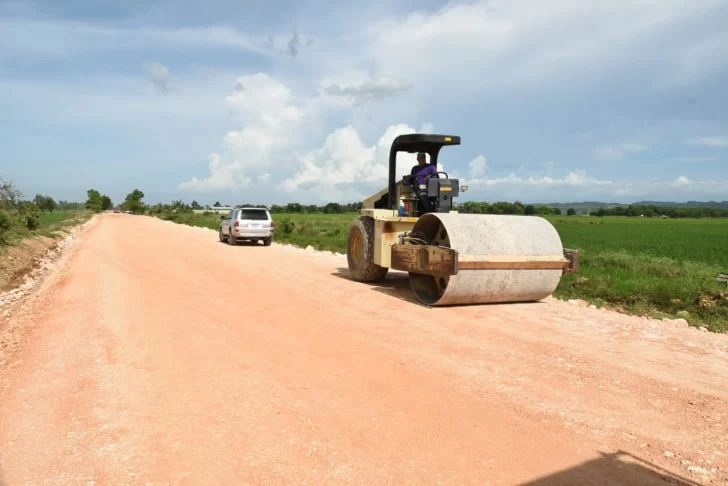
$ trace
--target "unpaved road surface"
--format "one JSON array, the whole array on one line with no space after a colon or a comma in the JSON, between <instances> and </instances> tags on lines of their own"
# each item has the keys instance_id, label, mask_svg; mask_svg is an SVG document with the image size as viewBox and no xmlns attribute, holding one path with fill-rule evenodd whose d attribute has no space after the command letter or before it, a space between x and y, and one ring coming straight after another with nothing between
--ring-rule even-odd
<instances>
[{"instance_id":1,"label":"unpaved road surface","mask_svg":"<svg viewBox=\"0 0 728 486\"><path fill-rule=\"evenodd\" d=\"M728 484L728 339L724 336L552 300L530 304L427 309L413 301L406 277L395 273L379 287L347 281L345 258L279 246L229 246L218 242L216 233L139 216L102 215L70 246L54 272L0 326L0 334L18 344L0 366L0 484L123 485L432 484L585 485L608 484Z\"/></svg>"}]
</instances>

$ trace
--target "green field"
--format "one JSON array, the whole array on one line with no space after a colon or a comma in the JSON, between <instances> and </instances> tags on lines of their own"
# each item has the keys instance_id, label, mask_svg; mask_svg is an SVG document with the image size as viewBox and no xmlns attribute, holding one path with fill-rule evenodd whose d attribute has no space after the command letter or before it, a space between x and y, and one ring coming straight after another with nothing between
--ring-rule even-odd
<instances>
[{"instance_id":1,"label":"green field","mask_svg":"<svg viewBox=\"0 0 728 486\"><path fill-rule=\"evenodd\" d=\"M617 307L634 314L660 317L684 317L693 325L703 325L714 331L725 331L728 327L728 286L715 280L719 273L728 273L728 219L667 219L651 218L548 216L561 236L564 247L581 250L581 268L578 274L565 276L555 293L556 297L567 299L580 298L599 306ZM276 224L275 241L303 247L310 245L317 249L345 253L349 224L358 214L273 214ZM180 223L219 229L220 218L216 215L179 214L173 219Z\"/></svg>"},{"instance_id":2,"label":"green field","mask_svg":"<svg viewBox=\"0 0 728 486\"><path fill-rule=\"evenodd\" d=\"M31 230L19 224L14 224L4 232L3 237L4 244L15 244L29 237L36 236L44 236L54 238L59 237L59 231L70 226L82 223L90 218L92 213L84 210L66 210L64 211L58 211L41 213L38 218L38 228Z\"/></svg>"}]
</instances>

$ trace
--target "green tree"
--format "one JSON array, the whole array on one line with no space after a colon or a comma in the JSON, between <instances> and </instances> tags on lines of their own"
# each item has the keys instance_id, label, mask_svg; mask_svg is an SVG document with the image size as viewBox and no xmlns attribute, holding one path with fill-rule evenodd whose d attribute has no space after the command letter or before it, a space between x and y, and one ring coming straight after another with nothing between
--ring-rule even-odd
<instances>
[{"instance_id":1,"label":"green tree","mask_svg":"<svg viewBox=\"0 0 728 486\"><path fill-rule=\"evenodd\" d=\"M171 209L175 212L190 212L192 209L190 205L188 205L181 200L175 200L177 201L173 201L171 205Z\"/></svg>"},{"instance_id":2,"label":"green tree","mask_svg":"<svg viewBox=\"0 0 728 486\"><path fill-rule=\"evenodd\" d=\"M22 192L15 187L13 183L0 179L0 209L10 210L17 209L17 205L23 198Z\"/></svg>"},{"instance_id":3,"label":"green tree","mask_svg":"<svg viewBox=\"0 0 728 486\"><path fill-rule=\"evenodd\" d=\"M17 205L16 217L18 224L25 227L30 230L36 230L40 224L39 219L41 211L35 203L30 201L20 201Z\"/></svg>"},{"instance_id":4,"label":"green tree","mask_svg":"<svg viewBox=\"0 0 728 486\"><path fill-rule=\"evenodd\" d=\"M303 210L303 206L299 203L293 202L295 203L288 203L287 206L286 212L289 213L301 213Z\"/></svg>"},{"instance_id":5,"label":"green tree","mask_svg":"<svg viewBox=\"0 0 728 486\"><path fill-rule=\"evenodd\" d=\"M343 213L342 208L340 204L331 202L333 203L329 203L324 206L324 213L328 214L332 214Z\"/></svg>"},{"instance_id":6,"label":"green tree","mask_svg":"<svg viewBox=\"0 0 728 486\"><path fill-rule=\"evenodd\" d=\"M571 216L576 215L576 210L573 208L568 208L567 211L567 216Z\"/></svg>"},{"instance_id":7,"label":"green tree","mask_svg":"<svg viewBox=\"0 0 728 486\"><path fill-rule=\"evenodd\" d=\"M102 196L99 191L93 189L87 190L87 200L85 204L86 209L96 212L101 212L103 207L103 201Z\"/></svg>"},{"instance_id":8,"label":"green tree","mask_svg":"<svg viewBox=\"0 0 728 486\"><path fill-rule=\"evenodd\" d=\"M141 214L145 211L145 206L142 201L144 194L141 190L136 189L127 195L123 204L125 210L133 212L135 214Z\"/></svg>"},{"instance_id":9,"label":"green tree","mask_svg":"<svg viewBox=\"0 0 728 486\"><path fill-rule=\"evenodd\" d=\"M113 203L111 199L106 195L102 195L101 200L102 198L101 206L103 211L109 210L113 208Z\"/></svg>"},{"instance_id":10,"label":"green tree","mask_svg":"<svg viewBox=\"0 0 728 486\"><path fill-rule=\"evenodd\" d=\"M34 202L41 212L52 212L56 207L56 202L52 197L38 194L34 197Z\"/></svg>"}]
</instances>

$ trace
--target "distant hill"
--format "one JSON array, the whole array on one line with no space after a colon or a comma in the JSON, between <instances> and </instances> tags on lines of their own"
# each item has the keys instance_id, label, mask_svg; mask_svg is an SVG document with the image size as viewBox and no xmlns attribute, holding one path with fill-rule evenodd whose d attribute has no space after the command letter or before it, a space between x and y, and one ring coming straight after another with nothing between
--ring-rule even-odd
<instances>
[{"instance_id":1,"label":"distant hill","mask_svg":"<svg viewBox=\"0 0 728 486\"><path fill-rule=\"evenodd\" d=\"M695 208L707 208L728 209L728 201L717 202L715 201L704 202L700 201L690 201L683 203L668 202L648 201L643 201L633 204L635 205L648 205L668 207Z\"/></svg>"},{"instance_id":2,"label":"distant hill","mask_svg":"<svg viewBox=\"0 0 728 486\"><path fill-rule=\"evenodd\" d=\"M574 208L579 214L593 211L602 208L637 206L641 205L648 206L691 208L705 208L728 209L728 201L717 202L713 201L706 202L700 201L690 201L683 203L659 201L641 201L629 204L623 203L612 203L592 201L585 201L583 202L557 203L548 203L543 205L549 206L561 209L564 214L568 208Z\"/></svg>"}]
</instances>

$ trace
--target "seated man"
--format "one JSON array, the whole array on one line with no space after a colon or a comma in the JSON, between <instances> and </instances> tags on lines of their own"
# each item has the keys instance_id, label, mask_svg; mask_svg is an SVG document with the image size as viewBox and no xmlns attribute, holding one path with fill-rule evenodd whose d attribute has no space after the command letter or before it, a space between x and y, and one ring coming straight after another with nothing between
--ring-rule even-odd
<instances>
[{"instance_id":1,"label":"seated man","mask_svg":"<svg viewBox=\"0 0 728 486\"><path fill-rule=\"evenodd\" d=\"M433 212L434 208L432 203L427 195L427 190L418 188L421 185L426 185L429 178L437 175L437 169L435 166L426 163L425 153L421 152L417 154L417 160L418 164L413 167L410 175L403 178L403 185L411 185L413 178L415 182L415 190L424 209L424 213Z\"/></svg>"}]
</instances>

